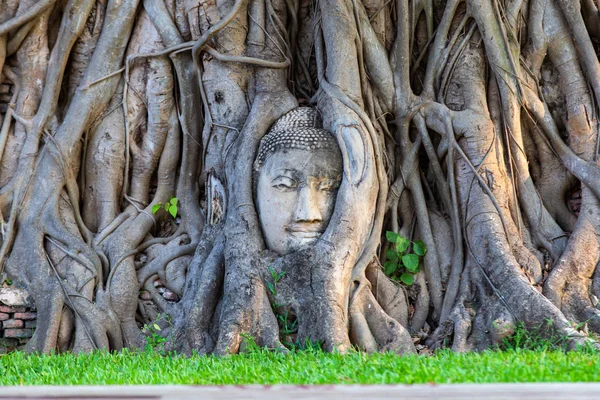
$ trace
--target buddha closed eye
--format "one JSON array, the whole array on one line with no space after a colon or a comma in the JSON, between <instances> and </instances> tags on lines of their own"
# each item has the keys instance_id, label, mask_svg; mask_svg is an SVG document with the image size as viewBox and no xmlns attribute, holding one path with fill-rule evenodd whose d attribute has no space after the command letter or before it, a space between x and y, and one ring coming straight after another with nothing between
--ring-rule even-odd
<instances>
[{"instance_id":1,"label":"buddha closed eye","mask_svg":"<svg viewBox=\"0 0 600 400\"><path fill-rule=\"evenodd\" d=\"M304 171L295 170L295 177L290 177L283 175L279 175L272 180L272 186L281 191L299 190L306 185L314 185L316 190L323 191L333 191L338 189L340 181L339 176L330 177L325 175L323 176L312 175L307 178L302 176Z\"/></svg>"},{"instance_id":2,"label":"buddha closed eye","mask_svg":"<svg viewBox=\"0 0 600 400\"><path fill-rule=\"evenodd\" d=\"M315 243L325 230L332 215L336 197L342 174L342 158L335 138L328 132L316 127L317 123L316 112L310 108L298 108L287 114L277 121L262 141L255 164L256 202L261 226L267 247L280 254L285 254Z\"/></svg>"}]
</instances>

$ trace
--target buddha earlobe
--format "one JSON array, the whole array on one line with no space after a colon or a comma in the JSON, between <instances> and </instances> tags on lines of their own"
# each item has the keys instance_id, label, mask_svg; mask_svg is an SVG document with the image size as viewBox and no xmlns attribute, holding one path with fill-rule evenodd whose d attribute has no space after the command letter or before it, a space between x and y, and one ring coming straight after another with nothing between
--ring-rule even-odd
<instances>
[{"instance_id":1,"label":"buddha earlobe","mask_svg":"<svg viewBox=\"0 0 600 400\"><path fill-rule=\"evenodd\" d=\"M360 126L353 125L349 126L342 125L338 127L336 134L339 146L342 154L343 162L344 174L351 184L356 185L360 184L365 175L366 165L366 144L361 134Z\"/></svg>"}]
</instances>

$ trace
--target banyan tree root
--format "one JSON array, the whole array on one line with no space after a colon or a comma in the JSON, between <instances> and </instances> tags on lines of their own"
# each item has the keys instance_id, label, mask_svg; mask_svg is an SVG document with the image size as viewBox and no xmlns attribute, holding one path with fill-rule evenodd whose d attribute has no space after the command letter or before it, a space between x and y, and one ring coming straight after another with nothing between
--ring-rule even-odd
<instances>
[{"instance_id":1,"label":"banyan tree root","mask_svg":"<svg viewBox=\"0 0 600 400\"><path fill-rule=\"evenodd\" d=\"M520 324L565 337L572 347L587 341L586 333L600 334L599 215L598 108L600 101L600 66L597 50L599 11L594 1L533 0L512 2L484 0L411 1L359 0L224 0L165 0L42 1L10 0L0 12L0 283L27 287L38 305L38 325L28 349L43 352L144 347L144 332L157 320L170 348L184 352L227 354L242 351L248 339L273 350L316 342L329 351L363 350L415 353L415 343L467 352L499 345ZM283 254L270 247L257 205L256 158L264 135L298 106L316 108L320 127L334 137L342 157L339 185L323 191L334 204L327 214L304 218L327 222L311 244ZM427 251L411 286L391 280L381 268L390 254L386 231L396 232L412 241L423 240ZM304 183L284 190L301 193Z\"/></svg>"}]
</instances>

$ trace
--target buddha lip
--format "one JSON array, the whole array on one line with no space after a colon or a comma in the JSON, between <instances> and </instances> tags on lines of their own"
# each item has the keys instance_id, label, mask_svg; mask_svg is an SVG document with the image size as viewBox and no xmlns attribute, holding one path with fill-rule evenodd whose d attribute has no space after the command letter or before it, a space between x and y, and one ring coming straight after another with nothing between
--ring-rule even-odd
<instances>
[{"instance_id":1,"label":"buddha lip","mask_svg":"<svg viewBox=\"0 0 600 400\"><path fill-rule=\"evenodd\" d=\"M299 239L307 240L306 239L312 240L313 239L317 239L322 235L322 231L306 231L302 230L304 231L290 231L291 235Z\"/></svg>"},{"instance_id":2,"label":"buddha lip","mask_svg":"<svg viewBox=\"0 0 600 400\"><path fill-rule=\"evenodd\" d=\"M318 225L316 226L291 226L287 228L287 232L288 231L293 234L298 234L304 236L312 236L316 237L321 235L323 232L322 226Z\"/></svg>"}]
</instances>

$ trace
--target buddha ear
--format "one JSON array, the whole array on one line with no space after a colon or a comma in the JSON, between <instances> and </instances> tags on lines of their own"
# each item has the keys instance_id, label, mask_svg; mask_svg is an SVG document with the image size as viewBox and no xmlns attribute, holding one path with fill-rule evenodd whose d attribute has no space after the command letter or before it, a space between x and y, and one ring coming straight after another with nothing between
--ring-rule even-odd
<instances>
[{"instance_id":1,"label":"buddha ear","mask_svg":"<svg viewBox=\"0 0 600 400\"><path fill-rule=\"evenodd\" d=\"M336 136L342 155L343 160L344 176L352 185L358 185L363 179L365 175L367 153L366 144L363 137L361 127L357 125L340 125L336 131Z\"/></svg>"}]
</instances>

